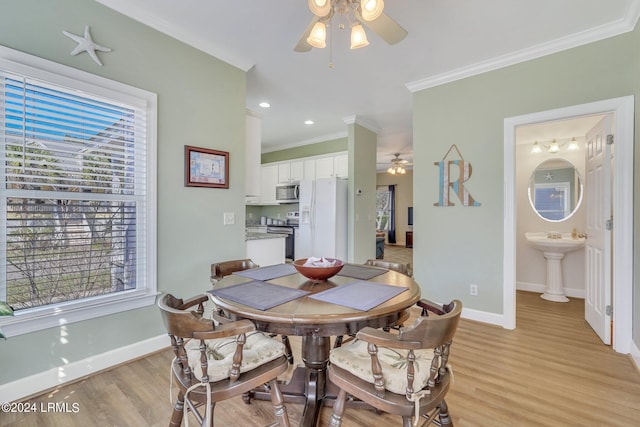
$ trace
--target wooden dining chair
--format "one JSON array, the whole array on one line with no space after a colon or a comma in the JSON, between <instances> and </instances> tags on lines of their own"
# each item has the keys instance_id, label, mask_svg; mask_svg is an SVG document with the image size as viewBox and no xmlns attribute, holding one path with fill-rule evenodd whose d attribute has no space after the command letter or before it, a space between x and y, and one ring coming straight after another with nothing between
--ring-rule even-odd
<instances>
[{"instance_id":1,"label":"wooden dining chair","mask_svg":"<svg viewBox=\"0 0 640 427\"><path fill-rule=\"evenodd\" d=\"M224 277L229 275L235 272L242 271L254 268L260 267L250 259L241 259L237 260L233 260L213 263L211 265L211 281L214 286L220 280Z\"/></svg>"},{"instance_id":2,"label":"wooden dining chair","mask_svg":"<svg viewBox=\"0 0 640 427\"><path fill-rule=\"evenodd\" d=\"M445 399L452 381L451 368L449 364L450 347L457 328L463 305L458 299L442 307L422 299L418 304L422 309L422 314L412 326L400 329L398 334L367 327L359 331L354 342L331 350L328 373L329 379L340 388L329 423L330 427L340 427L345 407L345 400L348 394L380 411L402 416L404 427L412 426L412 420L419 416L420 425L434 421L437 416L440 426L453 426Z\"/></svg>"},{"instance_id":3,"label":"wooden dining chair","mask_svg":"<svg viewBox=\"0 0 640 427\"><path fill-rule=\"evenodd\" d=\"M287 371L288 367L283 344L257 331L251 321L244 320L220 324L216 324L210 319L203 317L204 305L208 300L207 296L198 296L185 301L166 293L158 302L163 321L171 341L175 357L172 363L172 374L176 381L179 391L169 426L180 426L189 413L193 414L201 426L213 426L213 414L216 403L243 394L268 383L277 423L282 426L290 426L277 377Z\"/></svg>"},{"instance_id":4,"label":"wooden dining chair","mask_svg":"<svg viewBox=\"0 0 640 427\"><path fill-rule=\"evenodd\" d=\"M395 271L408 276L412 276L411 264L400 263L387 261L376 259L368 259L364 265L377 267ZM355 334L353 335L349 335L346 341L342 335L336 336L334 343L334 348L340 347L344 343L351 341L355 338ZM389 332L390 326L384 329Z\"/></svg>"},{"instance_id":5,"label":"wooden dining chair","mask_svg":"<svg viewBox=\"0 0 640 427\"><path fill-rule=\"evenodd\" d=\"M211 265L211 281L214 288L217 283L221 279L236 272L242 271L259 267L259 265L255 263L250 259L239 259L213 263ZM290 342L288 336L282 335L281 339L285 347L285 354L289 363L293 365L294 361L293 355ZM216 320L224 322L224 314L220 311L216 309L214 312L214 317Z\"/></svg>"}]
</instances>

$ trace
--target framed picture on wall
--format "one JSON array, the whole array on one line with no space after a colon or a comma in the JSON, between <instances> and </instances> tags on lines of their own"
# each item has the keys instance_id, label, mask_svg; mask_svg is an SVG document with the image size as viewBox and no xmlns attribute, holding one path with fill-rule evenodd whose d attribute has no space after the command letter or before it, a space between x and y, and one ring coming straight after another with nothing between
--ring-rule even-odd
<instances>
[{"instance_id":1,"label":"framed picture on wall","mask_svg":"<svg viewBox=\"0 0 640 427\"><path fill-rule=\"evenodd\" d=\"M185 146L185 186L219 188L229 188L229 152L202 148L191 146Z\"/></svg>"}]
</instances>

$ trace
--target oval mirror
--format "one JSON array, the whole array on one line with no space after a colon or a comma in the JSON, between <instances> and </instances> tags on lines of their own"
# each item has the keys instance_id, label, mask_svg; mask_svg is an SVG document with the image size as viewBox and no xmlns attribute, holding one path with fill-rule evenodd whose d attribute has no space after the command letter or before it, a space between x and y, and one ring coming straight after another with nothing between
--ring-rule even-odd
<instances>
[{"instance_id":1,"label":"oval mirror","mask_svg":"<svg viewBox=\"0 0 640 427\"><path fill-rule=\"evenodd\" d=\"M583 184L580 174L573 164L564 159L549 159L538 165L530 177L528 191L530 204L539 217L549 222L561 222L571 217L579 207L583 197Z\"/></svg>"}]
</instances>

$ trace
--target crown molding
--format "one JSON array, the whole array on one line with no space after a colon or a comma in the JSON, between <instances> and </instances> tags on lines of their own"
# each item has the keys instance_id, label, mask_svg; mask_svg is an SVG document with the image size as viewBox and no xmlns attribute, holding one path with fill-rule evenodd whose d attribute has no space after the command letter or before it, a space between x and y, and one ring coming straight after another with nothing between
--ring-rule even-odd
<instances>
[{"instance_id":1,"label":"crown molding","mask_svg":"<svg viewBox=\"0 0 640 427\"><path fill-rule=\"evenodd\" d=\"M377 134L381 133L381 129L375 125L371 122L356 116L357 115L347 116L342 118L346 125L357 124Z\"/></svg>"},{"instance_id":2,"label":"crown molding","mask_svg":"<svg viewBox=\"0 0 640 427\"><path fill-rule=\"evenodd\" d=\"M499 69L584 45L629 32L634 30L640 16L640 1L633 0L630 4L625 17L607 24L551 41L533 46L529 48L496 57L489 60L483 61L436 75L410 82L405 84L408 90L412 93Z\"/></svg>"},{"instance_id":3,"label":"crown molding","mask_svg":"<svg viewBox=\"0 0 640 427\"><path fill-rule=\"evenodd\" d=\"M318 143L325 142L341 138L345 138L349 134L345 131L342 132L316 137L295 143L287 144L283 144L275 146L264 147L260 153L266 153L278 151L298 147Z\"/></svg>"}]
</instances>

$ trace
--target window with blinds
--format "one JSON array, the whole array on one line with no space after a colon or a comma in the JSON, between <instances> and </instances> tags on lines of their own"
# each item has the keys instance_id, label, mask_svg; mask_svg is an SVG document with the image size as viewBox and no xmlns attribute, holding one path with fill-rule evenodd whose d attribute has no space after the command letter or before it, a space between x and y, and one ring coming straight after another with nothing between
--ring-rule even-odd
<instances>
[{"instance_id":1,"label":"window with blinds","mask_svg":"<svg viewBox=\"0 0 640 427\"><path fill-rule=\"evenodd\" d=\"M3 186L1 199L3 220L2 241L2 284L0 288L0 300L6 300L17 312L76 301L91 300L104 296L149 288L147 262L149 196L148 192L149 138L147 134L148 106L145 100L121 101L114 90L112 98L103 86L92 93L84 82L80 88L58 84L54 74L49 82L42 77L16 72L0 63L0 124Z\"/></svg>"}]
</instances>

